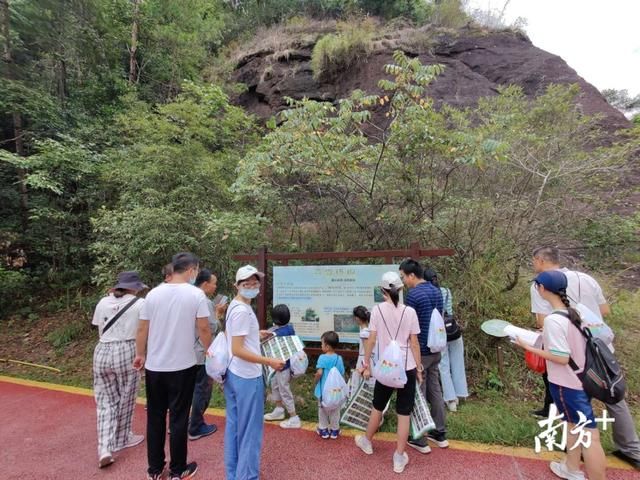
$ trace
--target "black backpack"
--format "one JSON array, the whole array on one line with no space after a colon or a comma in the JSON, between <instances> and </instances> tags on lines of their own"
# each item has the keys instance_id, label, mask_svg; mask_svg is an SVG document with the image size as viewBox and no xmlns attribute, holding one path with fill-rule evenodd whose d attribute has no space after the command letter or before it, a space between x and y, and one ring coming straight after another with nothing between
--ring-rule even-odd
<instances>
[{"instance_id":1,"label":"black backpack","mask_svg":"<svg viewBox=\"0 0 640 480\"><path fill-rule=\"evenodd\" d=\"M586 394L607 404L615 404L624 399L626 388L626 381L623 374L622 369L615 356L603 340L593 336L588 328L575 323L571 322L581 333L586 338L585 364L583 372L577 373ZM580 369L570 357L569 364L574 371ZM564 312L554 312L562 315L569 318L568 314Z\"/></svg>"}]
</instances>

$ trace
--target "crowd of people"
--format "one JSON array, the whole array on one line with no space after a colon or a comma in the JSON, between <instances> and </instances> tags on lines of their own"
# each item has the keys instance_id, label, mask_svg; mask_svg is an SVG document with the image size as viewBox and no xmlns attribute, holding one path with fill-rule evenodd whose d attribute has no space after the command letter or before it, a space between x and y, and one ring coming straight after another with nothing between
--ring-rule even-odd
<instances>
[{"instance_id":1,"label":"crowd of people","mask_svg":"<svg viewBox=\"0 0 640 480\"><path fill-rule=\"evenodd\" d=\"M132 417L141 373L144 369L147 404L147 479L164 479L167 415L169 411L169 479L193 478L199 466L188 460L187 443L216 433L217 425L205 423L204 414L212 396L212 382L205 370L205 353L217 331L224 331L231 355L224 382L225 409L224 462L227 479L259 479L264 421L278 421L283 429L302 427L291 388L292 372L290 362L262 356L260 342L270 336L295 336L287 305L276 305L272 311L273 328L262 331L251 303L261 292L264 274L248 264L235 274L235 298L212 301L217 289L217 277L209 270L200 268L199 259L189 253L178 253L163 270L164 281L141 298L140 293L148 288L135 272L122 272L110 293L97 304L93 320L101 336L94 352L94 389L97 407L98 464L101 469L114 462L114 452L140 444L145 436L132 433ZM374 454L373 441L394 393L397 418L397 444L392 458L393 472L402 473L409 461L407 445L425 455L431 451L430 444L447 449L446 411L456 412L460 400L468 397L462 333L458 325L451 333L444 351L432 351L427 340L434 309L447 318L454 318L452 292L439 284L438 273L409 258L401 263L398 272L385 272L379 285L384 300L370 309L359 305L352 311L359 328L360 345L357 362L351 373L349 396L353 396L360 382L373 382L373 405L365 435L356 435L354 444L367 455ZM574 369L568 365L569 359L584 369L585 343L577 328L582 320L574 305L585 304L603 317L610 311L598 283L588 275L561 268L556 248L536 249L532 260L537 275L531 287L532 311L543 334L544 346L541 350L519 340L516 344L545 358L547 367L544 379L547 393L543 410L533 413L547 416L550 403L554 403L572 426L578 423L579 412L593 423L593 410ZM323 439L339 439L340 409L328 408L322 399L324 385L333 369L345 376L345 361L337 352L339 335L329 330L321 336L322 353L315 364L315 396L318 400L317 434ZM595 423L589 425L593 440L589 448L569 450L564 461L551 463L550 468L559 478L583 480L580 464L582 455L590 480L605 478L605 459ZM614 422L615 453L638 468L640 464L640 444L627 403L607 405ZM374 378L375 364L393 342L400 346L406 380L401 386L390 387ZM427 402L436 427L421 438L409 437L410 417L419 387ZM274 411L264 414L265 389L263 365L275 371L270 384ZM409 288L403 303L399 292Z\"/></svg>"}]
</instances>

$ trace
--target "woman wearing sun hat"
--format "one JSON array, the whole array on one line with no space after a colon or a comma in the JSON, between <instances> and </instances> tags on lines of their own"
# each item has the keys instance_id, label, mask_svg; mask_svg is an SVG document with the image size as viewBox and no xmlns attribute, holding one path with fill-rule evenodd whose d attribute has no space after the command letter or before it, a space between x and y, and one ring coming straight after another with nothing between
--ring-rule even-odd
<instances>
[{"instance_id":1,"label":"woman wearing sun hat","mask_svg":"<svg viewBox=\"0 0 640 480\"><path fill-rule=\"evenodd\" d=\"M100 338L94 351L93 364L93 383L97 409L97 420L99 467L103 468L113 463L113 452L137 445L144 440L144 435L134 435L131 430L135 402L139 381L139 374L132 366L135 355L135 338L138 325L140 310L144 301L136 296L142 290L148 288L140 279L136 271L127 271L119 274L117 283L106 297L102 298L96 307L92 323L98 327Z\"/></svg>"}]
</instances>

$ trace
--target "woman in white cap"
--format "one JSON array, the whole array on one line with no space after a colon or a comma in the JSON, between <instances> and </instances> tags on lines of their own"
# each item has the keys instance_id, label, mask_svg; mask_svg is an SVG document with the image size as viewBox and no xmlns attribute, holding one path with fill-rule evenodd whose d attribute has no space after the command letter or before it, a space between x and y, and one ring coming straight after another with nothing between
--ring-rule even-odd
<instances>
[{"instance_id":1,"label":"woman in white cap","mask_svg":"<svg viewBox=\"0 0 640 480\"><path fill-rule=\"evenodd\" d=\"M144 301L136 296L142 290L148 288L140 279L136 271L119 273L117 283L112 289L107 297L102 298L96 307L92 323L98 327L100 338L94 351L93 364L93 379L94 391L97 407L97 420L99 467L103 468L114 462L112 453L141 443L144 439L144 435L134 435L131 430L134 409L139 380L139 374L132 366L135 355L135 340L139 319L140 310Z\"/></svg>"},{"instance_id":2,"label":"woman in white cap","mask_svg":"<svg viewBox=\"0 0 640 480\"><path fill-rule=\"evenodd\" d=\"M373 406L367 429L366 435L356 435L355 444L365 453L369 455L373 453L372 440L380 424L384 410L392 394L396 391L397 435L397 445L393 457L393 468L395 473L402 473L409 460L405 451L409 434L410 415L414 406L417 382L422 383L422 366L420 362L420 350L417 336L420 332L417 314L414 309L400 303L399 296L404 284L396 272L386 272L382 278L381 285L384 301L372 308L369 327L370 335L365 347L363 375L366 379L370 378L372 366L368 363L377 340L383 358L385 350L394 339L401 348L407 381L402 388L393 388L376 381L374 389Z\"/></svg>"},{"instance_id":3,"label":"woman in white cap","mask_svg":"<svg viewBox=\"0 0 640 480\"><path fill-rule=\"evenodd\" d=\"M248 264L236 272L236 284L237 294L227 309L225 324L227 338L230 345L232 358L227 371L224 386L224 393L226 405L226 420L224 440L224 453L226 477L229 480L250 480L259 478L261 448L263 436L264 390L261 365L267 365L277 371L284 369L285 361L261 356L259 328L258 320L251 306L252 300L258 296L264 274Z\"/></svg>"}]
</instances>

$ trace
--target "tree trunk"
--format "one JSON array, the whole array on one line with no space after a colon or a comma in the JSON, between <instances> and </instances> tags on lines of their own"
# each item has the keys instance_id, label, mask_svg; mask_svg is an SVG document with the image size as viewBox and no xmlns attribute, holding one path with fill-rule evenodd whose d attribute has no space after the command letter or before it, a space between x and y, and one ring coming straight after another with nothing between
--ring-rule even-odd
<instances>
[{"instance_id":1,"label":"tree trunk","mask_svg":"<svg viewBox=\"0 0 640 480\"><path fill-rule=\"evenodd\" d=\"M11 80L16 78L11 45L9 0L0 0L0 10L2 14L2 33L5 40L3 47L3 60L7 65L7 77ZM26 174L25 170L21 168L17 168L17 176L19 188L21 217L22 233L26 232L28 221L28 193L26 183ZM20 112L14 112L12 116L14 129L15 149L16 154L22 157L26 156L24 145L24 137L22 116Z\"/></svg>"},{"instance_id":2,"label":"tree trunk","mask_svg":"<svg viewBox=\"0 0 640 480\"><path fill-rule=\"evenodd\" d=\"M134 7L131 31L131 40L129 64L129 84L132 85L136 83L138 79L137 70L137 61L136 56L138 40L139 22L139 6L142 0L133 0Z\"/></svg>"}]
</instances>

